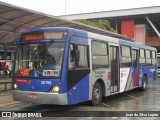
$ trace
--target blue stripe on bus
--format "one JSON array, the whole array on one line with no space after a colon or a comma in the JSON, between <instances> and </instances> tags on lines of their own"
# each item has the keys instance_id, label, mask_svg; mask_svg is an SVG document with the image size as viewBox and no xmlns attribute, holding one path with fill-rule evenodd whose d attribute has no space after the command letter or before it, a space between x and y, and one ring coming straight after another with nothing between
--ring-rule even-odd
<instances>
[{"instance_id":1,"label":"blue stripe on bus","mask_svg":"<svg viewBox=\"0 0 160 120\"><path fill-rule=\"evenodd\" d=\"M43 92L47 92L55 85L61 81L58 79L35 79L23 78L19 78L17 79L24 80L30 80L31 82L32 83L26 84L16 83L19 89L23 91L36 91Z\"/></svg>"},{"instance_id":2,"label":"blue stripe on bus","mask_svg":"<svg viewBox=\"0 0 160 120\"><path fill-rule=\"evenodd\" d=\"M68 100L68 104L76 104L82 102L90 100L89 99L89 75L88 75L84 78L78 83L68 91L67 96Z\"/></svg>"},{"instance_id":3,"label":"blue stripe on bus","mask_svg":"<svg viewBox=\"0 0 160 120\"><path fill-rule=\"evenodd\" d=\"M78 39L71 41L74 43L84 45L88 45L88 37L87 39L88 35L87 32L77 30L69 29L68 32L69 35L71 35L71 37L68 37L66 40L65 50L63 62L62 76L61 80L60 93L64 93L67 92L67 76L68 62L68 55L70 40L74 34L74 36L79 36ZM84 42L79 42L82 40ZM83 37L80 37L81 36Z\"/></svg>"},{"instance_id":4,"label":"blue stripe on bus","mask_svg":"<svg viewBox=\"0 0 160 120\"><path fill-rule=\"evenodd\" d=\"M88 39L86 38L81 37L73 36L71 40L70 39L70 43L80 44L81 45L88 45Z\"/></svg>"},{"instance_id":5,"label":"blue stripe on bus","mask_svg":"<svg viewBox=\"0 0 160 120\"><path fill-rule=\"evenodd\" d=\"M143 79L142 79L144 74L148 75L147 76L147 84L149 84L153 83L153 71L152 70L156 68L153 66L142 66L144 67L140 67L139 71L140 69L139 74L139 85L137 86L142 87L142 83Z\"/></svg>"},{"instance_id":6,"label":"blue stripe on bus","mask_svg":"<svg viewBox=\"0 0 160 120\"><path fill-rule=\"evenodd\" d=\"M64 54L63 59L63 63L62 61L63 65L62 63L62 69L61 80L60 91L58 92L63 93L67 92L67 72L68 66L67 68L68 64L68 55L69 47L68 49L69 45L69 38L67 38L66 41Z\"/></svg>"}]
</instances>

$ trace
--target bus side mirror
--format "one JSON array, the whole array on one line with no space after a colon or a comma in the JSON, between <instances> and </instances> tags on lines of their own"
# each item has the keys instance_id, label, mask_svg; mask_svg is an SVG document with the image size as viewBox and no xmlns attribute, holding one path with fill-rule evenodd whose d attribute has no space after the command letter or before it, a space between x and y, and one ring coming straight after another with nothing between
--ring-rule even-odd
<instances>
[{"instance_id":1,"label":"bus side mirror","mask_svg":"<svg viewBox=\"0 0 160 120\"><path fill-rule=\"evenodd\" d=\"M81 51L77 50L75 52L75 57L76 61L79 61L80 57L80 52Z\"/></svg>"}]
</instances>

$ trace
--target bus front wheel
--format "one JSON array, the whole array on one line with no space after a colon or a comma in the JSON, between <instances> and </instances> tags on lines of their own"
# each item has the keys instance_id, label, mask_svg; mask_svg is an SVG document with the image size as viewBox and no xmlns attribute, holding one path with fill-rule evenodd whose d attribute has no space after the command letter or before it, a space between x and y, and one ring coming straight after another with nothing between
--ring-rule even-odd
<instances>
[{"instance_id":1,"label":"bus front wheel","mask_svg":"<svg viewBox=\"0 0 160 120\"><path fill-rule=\"evenodd\" d=\"M96 105L100 104L102 99L102 88L100 84L101 83L96 82L93 88L92 92L92 96L91 105L95 106Z\"/></svg>"}]
</instances>

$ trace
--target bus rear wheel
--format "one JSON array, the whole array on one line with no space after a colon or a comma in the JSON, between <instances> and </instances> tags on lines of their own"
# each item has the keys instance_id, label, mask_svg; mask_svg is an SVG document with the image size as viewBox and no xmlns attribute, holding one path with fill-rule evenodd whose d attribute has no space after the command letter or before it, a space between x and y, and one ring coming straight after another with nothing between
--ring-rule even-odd
<instances>
[{"instance_id":1,"label":"bus rear wheel","mask_svg":"<svg viewBox=\"0 0 160 120\"><path fill-rule=\"evenodd\" d=\"M147 82L147 77L145 76L143 76L142 81L142 85L141 89L142 91L146 90Z\"/></svg>"},{"instance_id":2,"label":"bus rear wheel","mask_svg":"<svg viewBox=\"0 0 160 120\"><path fill-rule=\"evenodd\" d=\"M96 105L100 104L102 99L102 88L100 84L101 83L96 82L93 88L92 92L92 96L91 105L95 106Z\"/></svg>"}]
</instances>

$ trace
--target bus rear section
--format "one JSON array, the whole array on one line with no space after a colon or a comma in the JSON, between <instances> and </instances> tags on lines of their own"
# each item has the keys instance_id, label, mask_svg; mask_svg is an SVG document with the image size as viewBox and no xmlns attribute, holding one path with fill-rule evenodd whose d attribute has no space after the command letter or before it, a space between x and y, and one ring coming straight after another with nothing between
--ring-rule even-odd
<instances>
[{"instance_id":1,"label":"bus rear section","mask_svg":"<svg viewBox=\"0 0 160 120\"><path fill-rule=\"evenodd\" d=\"M160 53L157 53L157 61L158 65L157 72L158 77L160 77Z\"/></svg>"},{"instance_id":2,"label":"bus rear section","mask_svg":"<svg viewBox=\"0 0 160 120\"><path fill-rule=\"evenodd\" d=\"M147 89L146 88L147 84L152 84L155 79L156 81L157 77L157 71L156 54L156 49L151 47L138 45L139 44L131 45L124 44L122 45L121 46L121 57L122 55L120 74L120 82L121 92L130 90L136 88L140 88L143 90Z\"/></svg>"}]
</instances>

